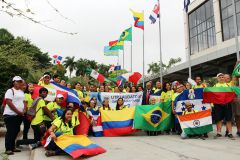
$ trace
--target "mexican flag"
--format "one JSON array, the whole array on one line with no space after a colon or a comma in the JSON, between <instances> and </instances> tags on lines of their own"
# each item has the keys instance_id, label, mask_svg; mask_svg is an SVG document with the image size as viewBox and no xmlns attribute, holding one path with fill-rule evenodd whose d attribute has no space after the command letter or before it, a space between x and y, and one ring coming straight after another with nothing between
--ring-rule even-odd
<instances>
[{"instance_id":1,"label":"mexican flag","mask_svg":"<svg viewBox=\"0 0 240 160\"><path fill-rule=\"evenodd\" d=\"M89 67L86 71L86 73L90 75L91 77L95 79L101 83L105 82L106 78L101 74L94 70L90 68Z\"/></svg>"},{"instance_id":2,"label":"mexican flag","mask_svg":"<svg viewBox=\"0 0 240 160\"><path fill-rule=\"evenodd\" d=\"M203 95L203 102L206 103L222 104L226 104L232 102L236 96L236 94L235 92L239 91L239 87L206 87L208 88L204 88Z\"/></svg>"},{"instance_id":3,"label":"mexican flag","mask_svg":"<svg viewBox=\"0 0 240 160\"><path fill-rule=\"evenodd\" d=\"M212 122L211 110L210 109L208 110L202 111L190 114L183 115L179 115L178 117L182 130L188 135L192 135L208 133L212 131L213 131Z\"/></svg>"},{"instance_id":4,"label":"mexican flag","mask_svg":"<svg viewBox=\"0 0 240 160\"><path fill-rule=\"evenodd\" d=\"M162 131L170 129L173 127L173 118L171 112L172 110L171 105L171 101L167 101L169 102L159 103L158 103L154 105L148 105L136 106L136 109L134 117L134 128L136 129L140 129L148 131Z\"/></svg>"}]
</instances>

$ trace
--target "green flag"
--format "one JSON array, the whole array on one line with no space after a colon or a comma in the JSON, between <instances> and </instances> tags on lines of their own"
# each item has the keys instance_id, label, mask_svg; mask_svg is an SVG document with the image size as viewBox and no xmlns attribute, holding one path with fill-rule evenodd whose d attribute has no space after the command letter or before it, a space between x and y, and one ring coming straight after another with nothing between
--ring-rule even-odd
<instances>
[{"instance_id":1,"label":"green flag","mask_svg":"<svg viewBox=\"0 0 240 160\"><path fill-rule=\"evenodd\" d=\"M240 75L240 62L235 68L233 71L232 76L234 76L239 77Z\"/></svg>"},{"instance_id":2,"label":"green flag","mask_svg":"<svg viewBox=\"0 0 240 160\"><path fill-rule=\"evenodd\" d=\"M123 50L124 48L124 42L119 40L117 42L111 45L109 50L113 51L118 50Z\"/></svg>"},{"instance_id":3,"label":"green flag","mask_svg":"<svg viewBox=\"0 0 240 160\"><path fill-rule=\"evenodd\" d=\"M129 28L123 31L120 37L119 41L132 41L132 27Z\"/></svg>"},{"instance_id":4,"label":"green flag","mask_svg":"<svg viewBox=\"0 0 240 160\"><path fill-rule=\"evenodd\" d=\"M148 131L162 131L171 129L173 126L173 118L172 114L171 101L167 101L169 102L158 103L154 105L150 105L136 106L136 109L134 117L134 128L137 129L142 129Z\"/></svg>"}]
</instances>

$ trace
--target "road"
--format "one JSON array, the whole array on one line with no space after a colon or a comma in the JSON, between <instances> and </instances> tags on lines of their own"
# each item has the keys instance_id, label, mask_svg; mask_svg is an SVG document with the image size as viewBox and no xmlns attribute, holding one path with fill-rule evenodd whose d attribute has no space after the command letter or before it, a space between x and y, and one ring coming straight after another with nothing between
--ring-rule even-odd
<instances>
[{"instance_id":1,"label":"road","mask_svg":"<svg viewBox=\"0 0 240 160\"><path fill-rule=\"evenodd\" d=\"M91 160L129 160L127 159L136 160L154 160L158 159L171 160L211 160L215 159L222 160L236 160L240 158L240 138L236 136L236 140L231 140L224 137L216 139L213 139L214 133L209 133L209 138L205 140L197 139L190 139L182 140L179 136L175 135L163 135L152 137L146 136L143 132L133 136L115 137L100 137L102 138L91 137L91 140L107 150L107 152L93 157L84 157L79 159L82 160L86 159ZM48 158L44 156L44 149L40 148L30 152L26 146L23 152L19 153L9 157L10 160L14 160L18 159L25 160L67 160L72 158L68 156L56 156ZM3 136L0 140L1 146L1 151L5 150L4 149L4 141Z\"/></svg>"}]
</instances>

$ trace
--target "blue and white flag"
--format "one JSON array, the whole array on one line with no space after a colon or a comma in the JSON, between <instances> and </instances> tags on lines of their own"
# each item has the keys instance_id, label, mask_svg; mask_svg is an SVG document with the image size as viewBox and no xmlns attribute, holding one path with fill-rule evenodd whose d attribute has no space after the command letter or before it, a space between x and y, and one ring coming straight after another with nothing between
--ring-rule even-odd
<instances>
[{"instance_id":1,"label":"blue and white flag","mask_svg":"<svg viewBox=\"0 0 240 160\"><path fill-rule=\"evenodd\" d=\"M190 0L184 0L184 9L187 14L188 11L188 7L190 4Z\"/></svg>"},{"instance_id":2,"label":"blue and white flag","mask_svg":"<svg viewBox=\"0 0 240 160\"><path fill-rule=\"evenodd\" d=\"M90 117L94 122L96 124L92 125L92 127L93 133L95 137L102 137L103 135L103 130L101 122L101 118L100 113L98 109L97 110L90 108L87 112Z\"/></svg>"},{"instance_id":3,"label":"blue and white flag","mask_svg":"<svg viewBox=\"0 0 240 160\"><path fill-rule=\"evenodd\" d=\"M78 99L78 95L76 91L72 89L70 89L66 87L61 85L54 82L51 82L51 85L57 90L63 91L68 93L67 100L68 103L74 103L78 105L79 105L81 110L84 111L83 107L82 109L82 104L79 98Z\"/></svg>"},{"instance_id":4,"label":"blue and white flag","mask_svg":"<svg viewBox=\"0 0 240 160\"><path fill-rule=\"evenodd\" d=\"M152 24L154 24L156 21L158 17L159 19L159 16L160 6L157 4L156 3L152 12L149 17L149 19L150 19Z\"/></svg>"},{"instance_id":5,"label":"blue and white flag","mask_svg":"<svg viewBox=\"0 0 240 160\"><path fill-rule=\"evenodd\" d=\"M174 102L174 106L176 111L178 115L180 115L186 110L186 106L185 105L187 101L191 103L192 104L192 108L197 111L203 111L211 108L211 104L209 103L203 103L203 88L199 88L199 89L184 90L180 95L178 95Z\"/></svg>"}]
</instances>

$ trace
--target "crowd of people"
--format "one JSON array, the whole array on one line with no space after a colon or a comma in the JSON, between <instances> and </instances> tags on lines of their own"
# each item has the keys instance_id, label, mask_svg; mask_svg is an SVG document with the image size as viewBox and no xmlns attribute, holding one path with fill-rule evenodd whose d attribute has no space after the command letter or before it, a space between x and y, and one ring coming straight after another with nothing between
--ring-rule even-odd
<instances>
[{"instance_id":1,"label":"crowd of people","mask_svg":"<svg viewBox=\"0 0 240 160\"><path fill-rule=\"evenodd\" d=\"M77 93L85 110L85 114L88 115L88 111L107 110L122 110L128 107L128 106L124 104L124 99L120 98L117 100L116 109L110 108L108 99L104 99L102 105L98 106L96 97L90 97L90 92L102 92L125 93L143 92L142 105L153 105L156 103L156 99L152 97L152 95L160 97L160 102L172 101L172 115L176 114L174 104L175 98L186 89L194 89L207 87L207 84L202 82L202 78L199 76L194 77L195 86L188 82L186 83L181 83L177 81L163 83L163 85L158 81L154 84L151 82L147 82L145 88L141 86L136 86L126 82L124 86L111 86L111 84L89 85L83 86L80 82L76 82L73 87L70 83L67 83L57 75L52 76L47 71L40 80L38 84L43 87L39 90L39 97L35 99L31 98L35 87L32 83L25 82L21 77L15 76L12 80L12 86L5 92L5 106L3 116L7 131L5 137L5 142L6 154L10 155L22 151L17 148L20 145L30 145L31 149L37 148L43 144L41 142L46 133L49 134L52 140L47 147L46 156L52 156L63 152L54 142L59 133L73 135L75 127L79 125L78 114L81 110L73 103L68 103L66 107L62 107L64 96L61 94L57 94L54 102L47 102L43 99L49 94L47 88L51 88L51 81L57 83L70 89L74 89ZM223 104L212 104L212 110L215 123L216 121L217 130L216 137L221 137L222 124L226 122L226 137L233 139L232 124L236 122L237 130L237 135L240 136L240 115L234 114L237 109L231 104L221 105ZM238 82L238 79L227 74L218 73L217 77L218 83L215 84L215 87L225 87L236 86ZM189 135L185 135L182 131L179 123L175 123L174 128L165 132L167 134L174 133L179 134L183 138L192 137ZM191 104L186 103L187 110L182 114L188 114L196 112L192 107ZM16 141L22 122L23 124L23 136L21 140ZM30 127L32 128L35 137L31 140L28 135ZM149 136L163 134L160 132L156 132L146 131ZM92 126L96 125L96 121L92 117L88 116ZM58 112L60 108L65 110L60 116ZM204 139L208 137L207 133L203 135Z\"/></svg>"}]
</instances>

